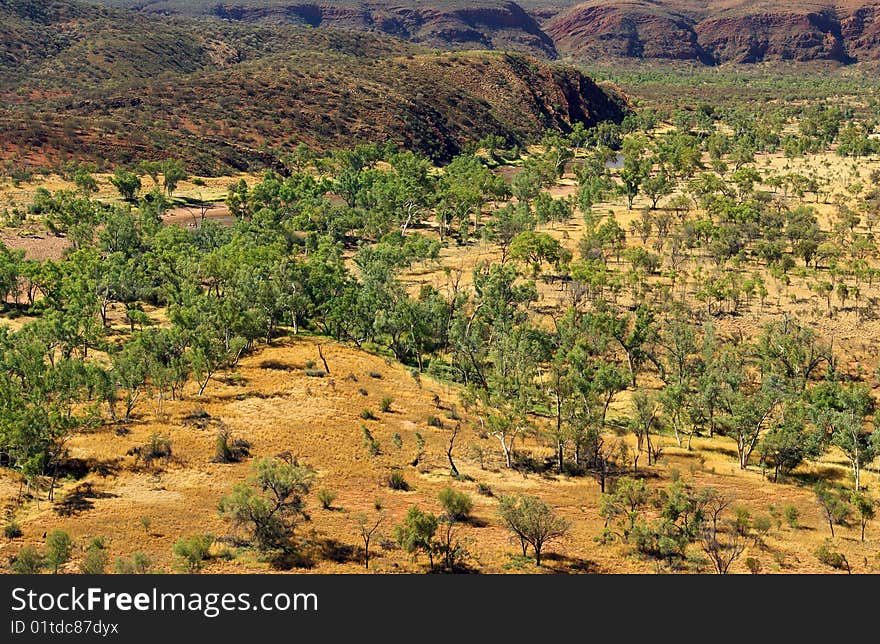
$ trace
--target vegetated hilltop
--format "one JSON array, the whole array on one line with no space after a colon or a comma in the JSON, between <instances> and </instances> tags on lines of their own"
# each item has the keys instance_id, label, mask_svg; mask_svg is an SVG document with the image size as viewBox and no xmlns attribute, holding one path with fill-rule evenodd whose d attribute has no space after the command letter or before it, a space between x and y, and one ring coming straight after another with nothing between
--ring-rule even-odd
<instances>
[{"instance_id":1,"label":"vegetated hilltop","mask_svg":"<svg viewBox=\"0 0 880 644\"><path fill-rule=\"evenodd\" d=\"M727 63L752 63L777 60L809 61L823 60L845 63L878 59L880 55L880 5L870 0L844 0L840 2L774 2L747 0L736 0L718 3L701 0L664 0L660 2L630 1L609 2L590 0L563 11L549 19L544 26L561 55L592 59L610 55L624 57L693 60L708 64Z\"/></svg>"},{"instance_id":2,"label":"vegetated hilltop","mask_svg":"<svg viewBox=\"0 0 880 644\"><path fill-rule=\"evenodd\" d=\"M208 15L226 20L270 24L294 24L315 27L332 27L371 31L393 35L432 47L459 49L492 49L517 51L553 58L556 54L552 41L541 29L533 17L516 3L503 0L486 0L476 3L463 0L414 2L355 2L351 0L327 0L316 2L302 2L278 0L232 0L219 2L214 0L179 1L109 0L106 4L152 12L200 16Z\"/></svg>"},{"instance_id":3,"label":"vegetated hilltop","mask_svg":"<svg viewBox=\"0 0 880 644\"><path fill-rule=\"evenodd\" d=\"M1 2L0 15L3 33L3 59L12 63L0 77L0 137L7 154L29 165L47 165L70 156L113 163L185 155L193 171L212 173L277 165L279 156L300 142L319 149L370 141L390 141L447 160L468 143L492 133L512 143L529 141L549 128L567 132L576 121L591 125L606 119L620 121L627 109L623 99L571 68L551 66L524 55L487 52L436 54L392 37L341 30L230 24L217 21L170 18L74 3Z\"/></svg>"}]
</instances>

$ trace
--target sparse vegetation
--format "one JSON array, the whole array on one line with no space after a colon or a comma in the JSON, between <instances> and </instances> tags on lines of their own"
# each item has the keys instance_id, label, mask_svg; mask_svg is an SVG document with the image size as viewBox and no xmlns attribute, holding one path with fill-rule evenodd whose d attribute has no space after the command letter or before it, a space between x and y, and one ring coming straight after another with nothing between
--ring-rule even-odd
<instances>
[{"instance_id":1,"label":"sparse vegetation","mask_svg":"<svg viewBox=\"0 0 880 644\"><path fill-rule=\"evenodd\" d=\"M336 493L326 488L323 488L318 491L316 495L323 509L333 509L333 502L336 498Z\"/></svg>"},{"instance_id":2,"label":"sparse vegetation","mask_svg":"<svg viewBox=\"0 0 880 644\"><path fill-rule=\"evenodd\" d=\"M213 552L226 570L310 565L319 572L363 565L385 572L419 570L424 556L432 570L497 572L543 566L562 572L877 572L870 554L880 447L875 398L880 364L872 336L880 292L878 82L858 64L820 74L723 65L687 73L657 65L593 69L631 94L621 105L569 67L479 51L444 54L379 34L144 15L123 25L117 12L96 9L61 30L57 2L34 24L29 13L26 50L13 29L8 55L21 68L0 78L9 100L0 104L3 238L0 242L0 456L7 492L5 532L10 571L106 571L110 547L79 535L105 534L110 511L118 528L106 543L144 549L116 561L117 572L198 572ZM199 533L215 529L216 509L232 531L213 547ZM215 509L203 507L220 480L232 488ZM393 540L377 531L385 515L401 517ZM315 516L306 510L317 474L334 489L318 489ZM544 109L562 86L567 108ZM501 544L506 530L522 550L513 556ZM297 96L296 110L278 109L280 96ZM97 34L82 58L83 33ZM370 503L385 486L398 492Z\"/></svg>"}]
</instances>

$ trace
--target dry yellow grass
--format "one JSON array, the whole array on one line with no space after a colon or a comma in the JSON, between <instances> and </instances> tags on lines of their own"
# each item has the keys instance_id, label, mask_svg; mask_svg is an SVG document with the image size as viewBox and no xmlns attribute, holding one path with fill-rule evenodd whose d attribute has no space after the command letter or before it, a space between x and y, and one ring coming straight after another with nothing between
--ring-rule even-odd
<instances>
[{"instance_id":1,"label":"dry yellow grass","mask_svg":"<svg viewBox=\"0 0 880 644\"><path fill-rule=\"evenodd\" d=\"M519 551L497 516L497 496L520 491L542 497L573 524L569 535L548 547L546 570L564 572L650 573L658 566L620 545L601 545L594 540L602 531L598 485L594 479L520 473L503 468L496 441L476 435L474 419L464 416L455 452L457 466L473 481L452 481L445 455L453 405L460 407L456 388L422 376L420 384L401 365L338 343L325 342L324 349L332 373L324 379L305 375L306 363L319 363L315 337L285 338L244 359L236 370L220 375L200 398L191 387L182 401L166 401L159 416L154 401L144 397L131 424L106 426L77 436L70 443L71 456L103 466L81 479L62 481L55 498L60 501L85 483L95 491L82 510L64 517L47 501L30 502L18 516L25 538L0 541L0 561L10 559L25 542L41 546L43 533L55 527L65 528L82 544L88 536L104 535L114 558L142 549L164 570L172 570L171 544L179 537L198 533L227 534L229 526L217 516L217 500L248 475L249 463L212 464L218 421L235 436L252 442L255 457L291 452L318 471L315 487L336 491L335 510L322 510L313 493L308 501L311 521L300 526L298 534L311 538L315 572L360 572L363 565L342 546L357 548L360 543L353 516L358 513L375 514L374 503L380 498L388 514L380 532L385 540L412 504L438 513L437 493L447 485L469 492L475 501L475 523L460 528L474 568L487 573L534 571L510 558ZM732 440L695 438L693 452L677 447L671 437L661 437L665 454L648 479L652 487L669 484L674 471L701 486L712 486L733 497L755 517L792 503L800 510L802 528L773 525L763 547L753 544L732 570L746 573L745 556L760 560L763 572L825 573L837 572L818 562L814 552L829 534L810 489L802 483L818 472L844 482L849 473L843 458L832 452L819 463L802 466L790 482L772 483L757 469L738 470ZM880 321L865 319L852 309L824 315L824 305L799 277L786 290L773 291L763 307L752 303L741 315L719 319L720 331L753 338L763 324L789 311L807 317L821 338L833 338L847 371L876 369L878 356L873 339L880 336ZM499 259L498 249L480 244L442 249L440 264L417 266L404 277L414 287L425 282L443 288L448 280L439 266L460 270L464 286L478 261ZM854 572L878 572L879 525L869 524L866 543L860 543L857 527L836 527L836 547L846 554ZM792 161L777 155L759 159L759 167L827 173L837 191L854 178L848 162L828 154ZM154 470L136 467L133 457L124 456L130 447L144 444L154 431L170 436L175 456L167 466ZM415 562L399 550L382 549L377 538L370 569L377 572L422 571L426 561ZM250 553L231 560L215 558L206 572L259 572L269 568ZM570 223L544 229L573 251L585 227L577 216ZM597 212L612 211L625 229L645 204L638 200L633 211L615 201L598 205ZM563 297L557 285L540 283L541 309L552 311ZM401 467L412 491L391 491L384 482L392 467ZM17 478L6 470L0 478L0 497L10 502L20 490ZM361 424L367 424L381 445L381 455L372 458L363 443ZM416 431L426 438L425 458L415 467L408 464L414 458ZM213 422L201 430L185 419L196 410L205 410ZM532 437L519 446L541 456L551 453L548 447ZM569 178L551 190L555 197L574 194L577 188ZM231 177L210 183L214 200L223 195ZM470 451L469 444L479 445L488 455L485 470ZM620 395L612 408L613 415L627 412L627 394ZM818 208L826 227L834 205L819 203ZM392 413L380 413L379 402L385 396L393 397ZM878 161L862 162L857 170L864 179ZM446 428L429 427L428 415L440 415ZM492 487L494 498L477 494L478 482ZM369 407L379 419L365 422L359 415ZM878 484L875 472L864 474L869 487ZM395 431L404 440L400 450L391 443ZM182 185L177 194L189 194L199 187ZM152 521L147 532L139 522L144 515ZM434 396L438 395L443 409L435 407ZM150 314L161 320L161 310Z\"/></svg>"},{"instance_id":2,"label":"dry yellow grass","mask_svg":"<svg viewBox=\"0 0 880 644\"><path fill-rule=\"evenodd\" d=\"M248 476L249 460L234 464L213 463L214 442L219 421L235 436L251 441L253 456L273 456L288 451L317 470L315 489L327 488L337 493L334 510L322 510L312 491L307 505L312 520L299 526L300 536L309 536L317 555L312 572L359 572L364 568L344 547L356 548L360 543L353 516L360 512L375 515L374 504L380 498L388 516L381 530L383 539L391 539L392 529L412 504L439 513L438 492L447 485L468 492L474 500L475 524L461 528L461 537L471 553L471 565L483 572L534 571L532 566L513 565L518 546L510 540L496 513L498 495L522 491L542 497L573 524L569 535L548 547L546 571L652 573L657 564L640 558L621 545L599 545L593 539L602 533L603 522L598 513L599 489L595 479L532 474L527 476L502 468L497 445L475 435L473 419L462 418L462 431L456 443L456 465L474 481L452 481L444 453L454 421L447 417L457 400L455 389L424 376L418 384L404 367L335 342L322 345L332 373L324 378L305 375L307 361L319 362L316 337L285 339L248 357L232 372L221 374L201 398L189 390L184 400L166 402L159 418L155 412L155 401L146 399L136 408L136 419L76 436L70 443L71 457L87 461L97 470L78 480L63 481L55 494L56 504L30 502L19 516L24 539L0 541L0 559L12 557L25 542L41 546L43 533L57 527L67 530L81 545L91 536L105 536L113 558L138 550L148 553L160 569L172 570L173 560L170 546L179 537L199 533L227 536L229 526L219 518L216 509L220 497ZM758 470L739 471L731 442L724 438L694 439L694 451L676 448L670 437L659 438L665 444L662 462L650 470L651 486L667 485L674 469L699 486L711 485L750 509L752 515L766 514L768 503L778 507L791 503L800 509L803 528L772 527L765 547L751 546L747 554L760 560L764 572L822 573L832 571L819 563L813 553L827 535L811 490L788 483L769 483ZM870 525L865 545L858 541L858 529L837 527L837 546L846 553L854 572L876 572L877 528ZM154 431L170 436L173 446L173 460L160 468L135 467L134 458L125 455L130 447L145 443ZM424 571L425 560L414 562L400 550L382 550L377 539L371 570L375 572ZM263 572L270 568L249 552L231 560L212 559L205 572ZM58 514L65 498L89 483L92 492L84 495L84 506L69 516ZM400 467L413 490L395 492L384 483L392 467ZM368 424L381 446L381 455L372 458L363 444L360 424ZM8 471L0 478L0 493L9 502L18 491L18 481ZM427 440L422 463L409 465L415 454L415 432ZM842 461L825 461L821 466L836 476L847 476ZM479 443L488 454L485 470L467 447ZM203 429L185 419L192 413L206 411L210 418ZM487 484L494 490L494 499L476 493L477 482ZM378 411L382 396L394 397L390 414ZM530 439L524 446L539 455L549 449ZM428 427L429 414L441 416L444 428ZM379 419L365 422L358 414L369 407ZM396 431L404 441L400 450L391 443ZM139 519L150 516L150 531L145 531ZM744 558L734 565L734 572L745 572ZM436 409L434 396L438 395L442 409ZM70 565L75 570L79 551Z\"/></svg>"}]
</instances>

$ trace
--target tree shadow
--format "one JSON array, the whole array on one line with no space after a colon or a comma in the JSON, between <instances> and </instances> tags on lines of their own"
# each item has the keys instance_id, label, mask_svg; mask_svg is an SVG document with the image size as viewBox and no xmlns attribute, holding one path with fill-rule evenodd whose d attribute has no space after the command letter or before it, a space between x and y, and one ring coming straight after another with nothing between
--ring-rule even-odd
<instances>
[{"instance_id":1,"label":"tree shadow","mask_svg":"<svg viewBox=\"0 0 880 644\"><path fill-rule=\"evenodd\" d=\"M71 491L66 494L63 500L54 504L54 510L60 516L71 517L91 509L95 506L92 499L101 498L114 498L118 496L107 492L101 492L94 490L93 486L90 482L86 482L79 485Z\"/></svg>"},{"instance_id":2,"label":"tree shadow","mask_svg":"<svg viewBox=\"0 0 880 644\"><path fill-rule=\"evenodd\" d=\"M83 459L81 458L65 458L58 463L57 478L61 478L70 477L74 479L79 480L91 473L95 473L104 478L112 475L116 475L121 468L120 459L106 460L101 460L94 458Z\"/></svg>"},{"instance_id":3,"label":"tree shadow","mask_svg":"<svg viewBox=\"0 0 880 644\"><path fill-rule=\"evenodd\" d=\"M547 552L542 557L542 567L557 574L599 574L603 572L602 568L597 564L590 560L578 557L572 557L553 552Z\"/></svg>"}]
</instances>

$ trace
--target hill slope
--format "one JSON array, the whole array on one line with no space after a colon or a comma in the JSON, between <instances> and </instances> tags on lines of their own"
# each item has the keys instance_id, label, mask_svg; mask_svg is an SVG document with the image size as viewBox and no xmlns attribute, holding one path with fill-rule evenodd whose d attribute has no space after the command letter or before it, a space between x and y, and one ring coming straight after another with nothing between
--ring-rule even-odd
<instances>
[{"instance_id":1,"label":"hill slope","mask_svg":"<svg viewBox=\"0 0 880 644\"><path fill-rule=\"evenodd\" d=\"M315 2L275 0L230 0L223 2L212 0L108 0L107 4L150 12L210 16L233 21L270 24L292 24L365 30L393 35L428 46L449 49L488 49L511 50L554 58L556 54L552 41L540 28L534 18L516 3L505 0L482 0L478 3L457 0L436 2L404 2L393 0L386 2L355 2L351 0L326 0Z\"/></svg>"},{"instance_id":2,"label":"hill slope","mask_svg":"<svg viewBox=\"0 0 880 644\"><path fill-rule=\"evenodd\" d=\"M142 14L75 3L2 0L0 18L4 36L0 56L10 63L0 75L0 136L6 155L33 165L50 163L68 155L117 162L172 156L187 157L193 171L211 173L273 165L281 153L301 142L320 149L371 141L391 141L446 160L468 143L493 132L512 143L531 139L549 128L566 131L578 120L590 125L605 119L621 120L626 110L623 100L573 69L549 65L523 55L488 52L434 53L393 37L346 30L250 25Z\"/></svg>"}]
</instances>

